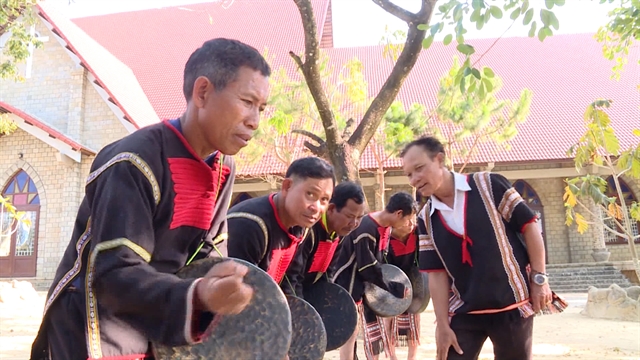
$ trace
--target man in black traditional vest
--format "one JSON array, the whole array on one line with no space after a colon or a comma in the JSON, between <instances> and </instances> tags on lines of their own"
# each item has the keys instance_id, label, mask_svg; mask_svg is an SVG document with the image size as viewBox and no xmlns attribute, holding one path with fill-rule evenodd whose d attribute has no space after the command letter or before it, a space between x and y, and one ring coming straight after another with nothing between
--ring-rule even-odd
<instances>
[{"instance_id":1,"label":"man in black traditional vest","mask_svg":"<svg viewBox=\"0 0 640 360\"><path fill-rule=\"evenodd\" d=\"M537 217L506 178L496 173L482 172L464 175L450 171L445 167L444 146L435 137L424 137L409 143L402 152L403 169L413 187L429 200L419 215L418 225L419 243L419 262L421 270L429 272L429 286L436 318L437 359L477 359L487 336L492 341L496 360L531 359L533 315L539 312L558 312L566 308L566 303L550 291L545 270L545 249Z\"/></svg>"},{"instance_id":2,"label":"man in black traditional vest","mask_svg":"<svg viewBox=\"0 0 640 360\"><path fill-rule=\"evenodd\" d=\"M185 65L183 90L187 108L181 117L143 128L103 148L96 156L85 186L85 196L80 206L71 239L63 256L48 294L43 321L32 348L31 360L152 359L150 342L176 346L198 343L213 315L236 314L244 309L252 297L252 289L242 282L248 268L229 261L215 266L203 279L180 279L174 274L190 260L208 256L218 240L226 237L226 216L234 182L235 168L232 156L247 144L256 129L268 96L269 66L257 50L236 40L214 39L206 42L190 56Z\"/></svg>"},{"instance_id":3,"label":"man in black traditional vest","mask_svg":"<svg viewBox=\"0 0 640 360\"><path fill-rule=\"evenodd\" d=\"M344 181L335 187L327 211L322 215L321 220L314 225L296 254L296 258L287 271L287 278L281 289L286 293L303 297L304 290L319 281L329 281L330 274L328 272L330 264L337 258L337 251L340 238L346 236L358 227L365 213L365 197L362 187L355 182Z\"/></svg>"}]
</instances>

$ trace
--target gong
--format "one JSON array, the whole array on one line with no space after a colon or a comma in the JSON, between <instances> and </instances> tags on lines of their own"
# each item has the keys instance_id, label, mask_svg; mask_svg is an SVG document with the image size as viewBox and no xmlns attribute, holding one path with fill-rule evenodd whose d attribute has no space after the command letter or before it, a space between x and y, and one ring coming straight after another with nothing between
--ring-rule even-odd
<instances>
[{"instance_id":1,"label":"gong","mask_svg":"<svg viewBox=\"0 0 640 360\"><path fill-rule=\"evenodd\" d=\"M347 290L338 285L322 280L304 288L304 297L315 309L319 313L325 328L327 337L326 346L326 351L335 350L345 344L348 339L352 336L356 329L358 315L356 306L351 296Z\"/></svg>"},{"instance_id":2,"label":"gong","mask_svg":"<svg viewBox=\"0 0 640 360\"><path fill-rule=\"evenodd\" d=\"M288 352L289 360L322 360L326 349L327 339L327 335L321 317L311 304L299 297L286 295L286 298L288 302L292 321L292 330L291 343ZM272 358L263 358L267 360Z\"/></svg>"},{"instance_id":3,"label":"gong","mask_svg":"<svg viewBox=\"0 0 640 360\"><path fill-rule=\"evenodd\" d=\"M399 315L408 310L412 300L412 293L411 282L405 273L399 267L389 264L381 264L382 274L385 283L392 281L402 283L409 291L408 296L401 299L396 297L389 292L371 283L367 282L365 284L364 300L370 309L379 316L384 317L391 317Z\"/></svg>"},{"instance_id":4,"label":"gong","mask_svg":"<svg viewBox=\"0 0 640 360\"><path fill-rule=\"evenodd\" d=\"M180 270L176 275L183 279L192 279L204 277L213 266L223 261L235 261L249 268L248 272L244 278L244 282L252 287L254 291L253 297L247 307L240 314L216 317L211 323L205 332L203 340L199 343L191 345L175 347L166 346L161 344L152 344L153 353L156 359L171 360L202 359L213 360L266 359L284 359L290 346L292 336L291 315L287 299L276 282L265 272L252 264L242 260L233 258L208 258L196 261Z\"/></svg>"},{"instance_id":5,"label":"gong","mask_svg":"<svg viewBox=\"0 0 640 360\"><path fill-rule=\"evenodd\" d=\"M409 313L416 314L424 312L428 306L430 298L428 274L421 272L417 267L413 266L408 272L408 276L412 286L413 296L410 306L407 310Z\"/></svg>"}]
</instances>

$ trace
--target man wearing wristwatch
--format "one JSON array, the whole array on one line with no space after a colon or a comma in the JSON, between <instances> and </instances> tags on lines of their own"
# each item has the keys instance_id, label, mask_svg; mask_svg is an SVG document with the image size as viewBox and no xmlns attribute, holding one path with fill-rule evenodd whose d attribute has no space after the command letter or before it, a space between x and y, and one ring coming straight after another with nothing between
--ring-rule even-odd
<instances>
[{"instance_id":1,"label":"man wearing wristwatch","mask_svg":"<svg viewBox=\"0 0 640 360\"><path fill-rule=\"evenodd\" d=\"M476 360L486 339L491 338L496 360L531 360L533 314L560 312L568 305L551 292L545 272L545 250L537 215L531 210L506 178L496 173L482 172L464 175L449 171L444 165L445 155L443 145L433 137L424 137L408 144L402 152L403 169L413 187L423 196L429 199L419 216L418 223L420 269L429 273L429 287L436 317L437 360Z\"/></svg>"}]
</instances>

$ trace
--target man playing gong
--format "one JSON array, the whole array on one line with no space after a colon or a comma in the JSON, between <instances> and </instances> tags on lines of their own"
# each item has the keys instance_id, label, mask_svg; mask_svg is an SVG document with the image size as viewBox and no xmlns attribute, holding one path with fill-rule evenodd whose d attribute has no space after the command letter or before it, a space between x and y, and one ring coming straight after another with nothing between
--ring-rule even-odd
<instances>
[{"instance_id":1,"label":"man playing gong","mask_svg":"<svg viewBox=\"0 0 640 360\"><path fill-rule=\"evenodd\" d=\"M32 360L153 359L150 343L172 346L190 345L200 341L204 329L215 315L236 314L243 311L253 296L253 289L243 282L247 268L231 261L215 265L205 277L197 279L181 279L175 275L189 260L207 256L218 239L226 234L226 214L234 180L233 156L245 146L258 126L261 112L266 105L270 67L257 50L238 41L226 39L214 39L206 42L190 56L185 65L183 90L187 107L181 117L143 128L103 148L96 156L85 186L85 195L79 209L71 239L60 263L48 295L43 320L31 352Z\"/></svg>"},{"instance_id":2,"label":"man playing gong","mask_svg":"<svg viewBox=\"0 0 640 360\"><path fill-rule=\"evenodd\" d=\"M567 304L551 292L545 272L545 249L537 217L505 177L496 173L482 172L465 175L452 172L446 168L444 147L435 137L424 137L409 143L402 152L403 169L411 184L423 196L430 199L419 215L419 264L429 275L429 287L436 318L437 360L453 359L476 360L486 339L491 338L496 360L520 359L525 360L532 358L532 341L533 315L539 312L561 312Z\"/></svg>"},{"instance_id":3,"label":"man playing gong","mask_svg":"<svg viewBox=\"0 0 640 360\"><path fill-rule=\"evenodd\" d=\"M409 276L411 268L418 266L418 246L416 231L415 216L411 221L399 228L392 228L388 250L384 257L386 263L399 267L403 272ZM395 347L408 347L408 355L407 360L416 360L417 352L420 336L420 314L415 314L407 312L391 318L385 318L384 320L387 327L387 333L389 340L390 360L397 360L395 352Z\"/></svg>"},{"instance_id":4,"label":"man playing gong","mask_svg":"<svg viewBox=\"0 0 640 360\"><path fill-rule=\"evenodd\" d=\"M228 240L223 244L229 257L241 259L253 264L265 271L282 287L282 281L300 245L311 227L319 221L328 208L335 182L333 167L325 161L316 157L304 157L296 160L288 167L280 192L244 201L232 207L228 214Z\"/></svg>"},{"instance_id":5,"label":"man playing gong","mask_svg":"<svg viewBox=\"0 0 640 360\"><path fill-rule=\"evenodd\" d=\"M333 281L349 291L358 307L364 332L365 353L368 360L374 359L388 346L385 333L384 325L370 309L363 304L364 286L365 282L372 283L389 292L398 298L403 298L407 290L403 284L394 281L384 282L380 265L381 251L387 247L392 227L401 227L411 220L417 210L417 204L411 195L405 192L400 192L392 195L384 210L367 214L357 229L341 240L339 252L335 262L332 266L335 270ZM340 360L354 360L357 329L349 340L340 349Z\"/></svg>"},{"instance_id":6,"label":"man playing gong","mask_svg":"<svg viewBox=\"0 0 640 360\"><path fill-rule=\"evenodd\" d=\"M353 182L345 181L335 187L327 210L312 228L307 237L296 254L296 258L287 272L286 282L282 287L285 293L303 297L303 290L307 288L323 278L327 280L327 271L335 255L340 238L345 236L358 227L365 213L365 196L361 186Z\"/></svg>"}]
</instances>

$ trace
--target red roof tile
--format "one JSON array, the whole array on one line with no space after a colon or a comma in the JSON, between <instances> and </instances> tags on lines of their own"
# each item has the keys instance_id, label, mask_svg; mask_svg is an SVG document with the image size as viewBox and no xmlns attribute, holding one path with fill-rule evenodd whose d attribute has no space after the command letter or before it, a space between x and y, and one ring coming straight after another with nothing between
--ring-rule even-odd
<instances>
[{"instance_id":1,"label":"red roof tile","mask_svg":"<svg viewBox=\"0 0 640 360\"><path fill-rule=\"evenodd\" d=\"M74 151L82 151L89 154L96 154L95 150L89 148L72 139L66 135L40 120L5 102L0 101L0 114L5 113L10 113L19 117L29 124L38 128L46 132L51 137L59 140L70 146Z\"/></svg>"},{"instance_id":2,"label":"red roof tile","mask_svg":"<svg viewBox=\"0 0 640 360\"><path fill-rule=\"evenodd\" d=\"M534 92L528 121L518 127L518 135L510 143L511 149L505 150L492 143L481 144L471 163L547 161L567 159L566 150L584 131L582 116L587 105L597 98L609 98L615 101L609 112L623 147L639 142L631 133L632 128L640 126L640 95L635 88L640 81L640 67L635 65L640 57L639 45L635 44L629 55L629 62L620 81L610 80L612 63L602 57L601 47L590 34L556 35L541 42L528 38L501 38L482 59L480 64L491 66L503 80L504 86L498 97L504 99L517 99L522 89L527 88ZM288 50L301 51L303 43L299 14L292 2L283 2L279 9L262 1L238 0L226 11L217 4L188 5L190 11L172 8L111 15L73 20L83 29L133 70L159 117L176 117L183 111L185 105L181 91L183 66L189 54L203 42L211 38L223 36L239 39L261 49L268 47L273 69L285 67L291 75L295 72L294 65L288 55ZM455 47L434 43L430 49L422 52L416 65L397 96L407 107L413 102L423 103L429 111L435 107L440 77L448 70L456 52ZM393 65L392 60L383 58L381 46L327 49L332 64L338 68L355 56L363 62L371 96L382 86ZM282 165L269 157L258 165L239 170L243 174L256 174L281 171ZM494 43L493 39L470 40L480 55ZM361 158L361 168L375 168L376 162L368 149ZM400 164L396 158L386 162L391 168ZM315 9L322 8L327 2L318 0L314 4ZM209 24L208 13L212 16L213 24Z\"/></svg>"},{"instance_id":3,"label":"red roof tile","mask_svg":"<svg viewBox=\"0 0 640 360\"><path fill-rule=\"evenodd\" d=\"M180 116L186 107L182 89L184 65L191 53L209 39L223 37L236 39L253 46L261 52L266 48L268 53L276 56L276 60L270 63L277 64L292 60L288 56L288 50L298 51L304 47L304 39L299 11L293 1L271 1L249 0L237 0L227 8L220 2L195 4L186 6L163 8L92 17L73 19L76 24L133 70L155 110L160 118L172 118ZM313 0L312 5L321 31L328 5L328 0Z\"/></svg>"}]
</instances>

